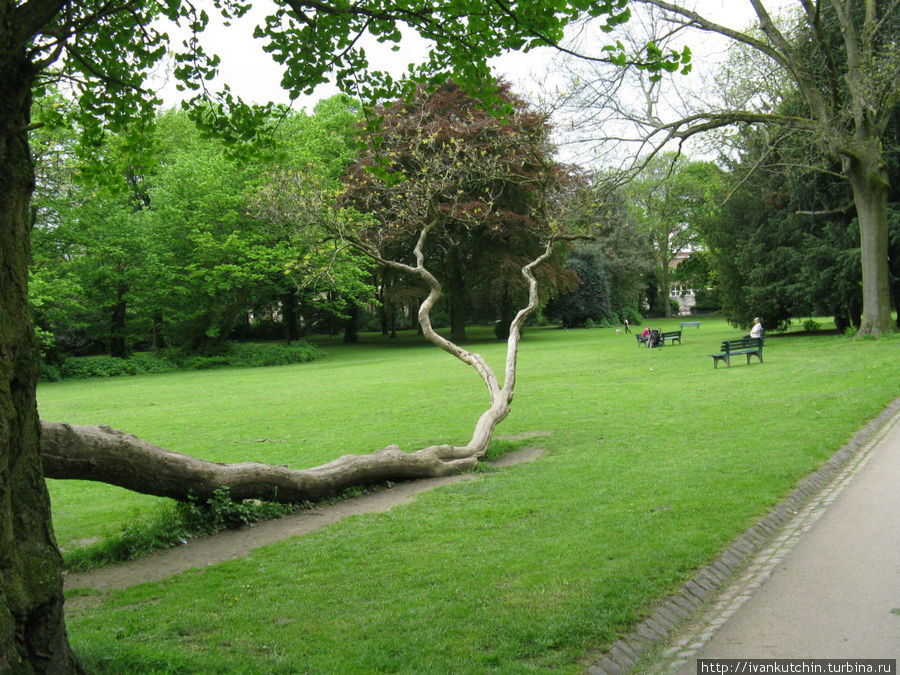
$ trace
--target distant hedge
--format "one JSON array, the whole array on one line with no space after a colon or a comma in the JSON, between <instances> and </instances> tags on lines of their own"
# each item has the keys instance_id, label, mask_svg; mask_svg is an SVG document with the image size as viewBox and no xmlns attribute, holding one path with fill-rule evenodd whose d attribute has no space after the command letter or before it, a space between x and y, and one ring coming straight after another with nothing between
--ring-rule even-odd
<instances>
[{"instance_id":1,"label":"distant hedge","mask_svg":"<svg viewBox=\"0 0 900 675\"><path fill-rule=\"evenodd\" d=\"M324 353L316 347L306 342L300 341L289 345L270 343L229 343L224 353L211 356L190 356L181 358L148 352L138 353L128 358L100 356L69 357L59 366L42 363L40 377L41 381L49 381L163 373L182 369L197 370L219 367L259 367L285 365L316 360L324 357Z\"/></svg>"}]
</instances>

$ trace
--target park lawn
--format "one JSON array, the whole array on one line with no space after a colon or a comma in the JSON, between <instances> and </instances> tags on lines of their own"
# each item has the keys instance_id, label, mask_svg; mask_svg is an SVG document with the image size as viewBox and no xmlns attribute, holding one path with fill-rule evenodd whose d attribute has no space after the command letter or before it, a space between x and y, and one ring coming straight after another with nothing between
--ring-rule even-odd
<instances>
[{"instance_id":1,"label":"park lawn","mask_svg":"<svg viewBox=\"0 0 900 675\"><path fill-rule=\"evenodd\" d=\"M780 499L900 393L900 337L853 341L833 335L766 338L765 361L714 370L708 354L738 332L719 320L704 320L701 329L685 328L682 343L655 350L638 348L633 337L608 329L580 330L530 329L522 344L516 400L498 434L552 431L535 441L547 451L539 461L490 473L421 495L414 503L383 514L355 517L325 530L261 549L247 558L110 594L101 605L67 616L71 640L91 672L351 672L576 672L586 650L610 644L651 607ZM410 450L433 442L465 442L487 396L474 374L434 347L372 337L368 344L349 347L327 342L324 361L281 368L217 371L40 385L41 417L83 424L107 423L168 447L218 461L258 460L303 467L393 443ZM51 481L55 526L64 548L146 513L162 501L88 483ZM499 368L504 346L487 341L468 345Z\"/></svg>"}]
</instances>

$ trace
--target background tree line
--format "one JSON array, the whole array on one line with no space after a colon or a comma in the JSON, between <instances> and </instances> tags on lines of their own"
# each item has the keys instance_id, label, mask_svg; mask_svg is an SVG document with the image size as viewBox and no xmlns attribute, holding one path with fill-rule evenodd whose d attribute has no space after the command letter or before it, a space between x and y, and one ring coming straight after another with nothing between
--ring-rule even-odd
<instances>
[{"instance_id":1,"label":"background tree line","mask_svg":"<svg viewBox=\"0 0 900 675\"><path fill-rule=\"evenodd\" d=\"M357 104L343 95L319 103L311 114L274 110L269 134L261 143L229 143L201 131L186 112L160 111L151 124L106 134L104 145L87 156L79 151L76 131L61 123L65 99L51 94L38 101L37 114L46 124L36 133L35 154L39 170L32 232L31 309L46 361L57 362L70 355L105 354L120 357L151 349L181 354L217 354L229 340L252 338L296 340L309 331L340 332L351 342L361 326L389 333L415 325L415 308L426 293L420 284L343 247L329 233L328 217L346 206L379 223L365 235L400 250L410 242L402 210L417 200L436 149L422 144L432 138L450 139L465 151L466 162L443 167L445 186L428 185L430 204L445 222L442 235L429 243L429 253L448 282L433 320L460 341L470 323L492 324L503 339L515 309L527 293L518 269L541 245L529 210L554 189L556 201L587 204L568 224L593 233L594 243L569 253L563 245L539 271L546 318L571 326L639 319L646 302L648 280L659 277L652 265L653 239L645 227L629 222L624 195L603 205L591 199L591 180L581 169L554 164L546 121L502 84L500 96L516 110L515 122L487 111L452 83L384 108L377 147L364 145L365 129ZM385 182L381 171L401 171L404 178ZM286 177L296 182L289 191L282 185ZM547 170L543 184L535 177Z\"/></svg>"}]
</instances>

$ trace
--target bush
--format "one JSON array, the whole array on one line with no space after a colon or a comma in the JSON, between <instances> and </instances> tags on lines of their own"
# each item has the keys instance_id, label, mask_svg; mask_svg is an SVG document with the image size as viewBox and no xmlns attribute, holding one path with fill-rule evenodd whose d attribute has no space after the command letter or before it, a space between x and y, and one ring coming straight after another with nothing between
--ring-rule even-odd
<instances>
[{"instance_id":1,"label":"bush","mask_svg":"<svg viewBox=\"0 0 900 675\"><path fill-rule=\"evenodd\" d=\"M39 381L44 382L54 382L62 380L62 375L59 368L54 365L41 362L40 364L39 377Z\"/></svg>"},{"instance_id":2,"label":"bush","mask_svg":"<svg viewBox=\"0 0 900 675\"><path fill-rule=\"evenodd\" d=\"M809 318L803 323L803 327L805 331L812 332L820 330L820 324L813 319Z\"/></svg>"},{"instance_id":3,"label":"bush","mask_svg":"<svg viewBox=\"0 0 900 675\"><path fill-rule=\"evenodd\" d=\"M49 364L41 364L41 381L57 381L61 379L75 379L164 373L173 371L179 368L199 370L228 366L235 367L255 367L285 365L310 361L325 357L320 350L307 342L302 341L289 344L229 343L224 354L209 356L190 356L181 360L178 365L171 359L149 352L139 353L127 359L105 356L69 357L59 369Z\"/></svg>"},{"instance_id":4,"label":"bush","mask_svg":"<svg viewBox=\"0 0 900 675\"><path fill-rule=\"evenodd\" d=\"M89 570L109 563L134 559L161 548L167 548L186 543L188 539L214 534L223 530L237 528L250 523L274 518L291 513L308 504L298 505L288 505L252 500L237 502L231 499L228 487L216 489L213 496L202 504L194 497L187 502L167 503L162 505L148 517L132 520L117 531L104 534L99 541L85 547L64 553L64 564L68 570Z\"/></svg>"},{"instance_id":5,"label":"bush","mask_svg":"<svg viewBox=\"0 0 900 675\"><path fill-rule=\"evenodd\" d=\"M60 372L63 378L70 379L81 379L93 377L108 377L133 374L129 371L126 359L106 356L69 357L62 365Z\"/></svg>"},{"instance_id":6,"label":"bush","mask_svg":"<svg viewBox=\"0 0 900 675\"><path fill-rule=\"evenodd\" d=\"M190 356L181 361L181 368L191 370L204 370L212 368L232 365L228 356L224 355L218 355L214 356Z\"/></svg>"},{"instance_id":7,"label":"bush","mask_svg":"<svg viewBox=\"0 0 900 675\"><path fill-rule=\"evenodd\" d=\"M127 375L136 375L169 372L178 368L170 361L151 353L140 353L128 359L106 356L71 357L66 360L58 371L62 379L81 379L93 377L107 377Z\"/></svg>"},{"instance_id":8,"label":"bush","mask_svg":"<svg viewBox=\"0 0 900 675\"><path fill-rule=\"evenodd\" d=\"M128 366L134 375L147 374L155 374L175 371L178 369L177 365L168 359L150 352L142 352L134 355L127 360Z\"/></svg>"},{"instance_id":9,"label":"bush","mask_svg":"<svg viewBox=\"0 0 900 675\"><path fill-rule=\"evenodd\" d=\"M230 360L231 365L245 367L259 367L285 365L306 362L322 358L324 355L319 349L304 341L299 341L289 345L282 344L236 343L230 344L227 356Z\"/></svg>"},{"instance_id":10,"label":"bush","mask_svg":"<svg viewBox=\"0 0 900 675\"><path fill-rule=\"evenodd\" d=\"M623 322L626 318L632 326L640 325L644 320L644 318L635 306L626 306L619 309L620 319Z\"/></svg>"}]
</instances>

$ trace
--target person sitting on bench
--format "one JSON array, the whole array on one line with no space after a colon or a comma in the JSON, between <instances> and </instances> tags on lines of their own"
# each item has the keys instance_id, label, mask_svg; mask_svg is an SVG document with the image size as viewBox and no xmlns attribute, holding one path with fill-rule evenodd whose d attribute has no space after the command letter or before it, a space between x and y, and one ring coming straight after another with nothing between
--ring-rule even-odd
<instances>
[{"instance_id":1,"label":"person sitting on bench","mask_svg":"<svg viewBox=\"0 0 900 675\"><path fill-rule=\"evenodd\" d=\"M754 324L750 332L746 337L758 338L762 338L764 334L764 329L762 325L759 317L754 317Z\"/></svg>"}]
</instances>

